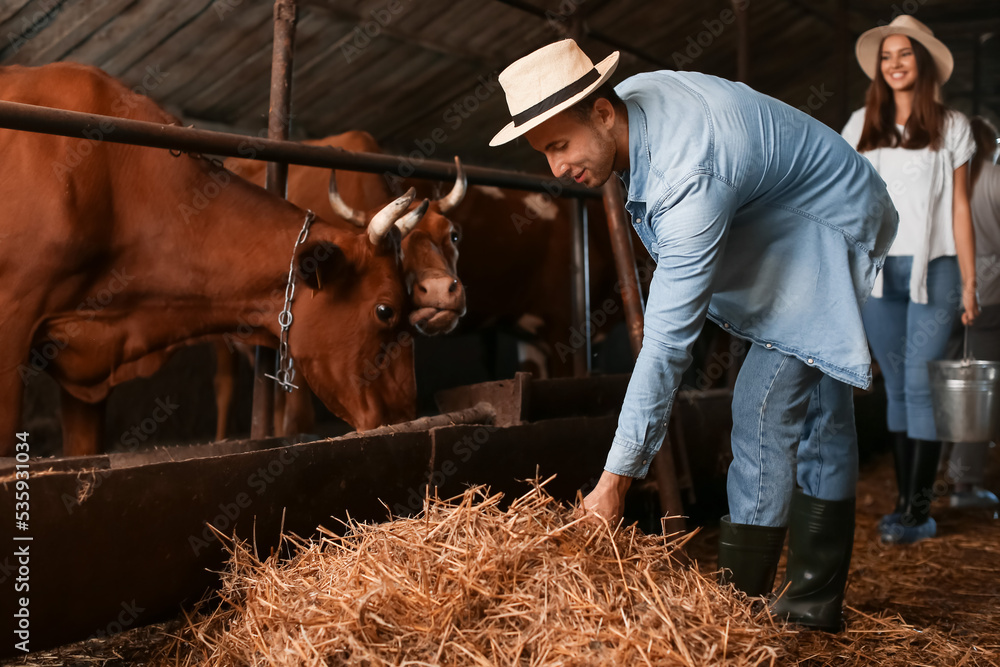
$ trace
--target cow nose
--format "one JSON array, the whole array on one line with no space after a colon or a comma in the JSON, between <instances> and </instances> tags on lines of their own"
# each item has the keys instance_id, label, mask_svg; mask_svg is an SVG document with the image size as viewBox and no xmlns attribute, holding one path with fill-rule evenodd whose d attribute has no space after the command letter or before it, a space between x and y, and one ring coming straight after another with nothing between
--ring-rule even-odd
<instances>
[{"instance_id":1,"label":"cow nose","mask_svg":"<svg viewBox=\"0 0 1000 667\"><path fill-rule=\"evenodd\" d=\"M452 276L440 276L422 280L417 283L415 290L415 303L420 307L431 307L443 309L457 310L461 309L464 296L461 282Z\"/></svg>"}]
</instances>

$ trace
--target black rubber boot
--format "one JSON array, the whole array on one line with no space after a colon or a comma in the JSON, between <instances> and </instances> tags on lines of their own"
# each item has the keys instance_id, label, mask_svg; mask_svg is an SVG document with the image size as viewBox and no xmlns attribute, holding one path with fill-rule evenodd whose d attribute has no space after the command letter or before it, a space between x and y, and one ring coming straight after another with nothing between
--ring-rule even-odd
<instances>
[{"instance_id":1,"label":"black rubber boot","mask_svg":"<svg viewBox=\"0 0 1000 667\"><path fill-rule=\"evenodd\" d=\"M852 553L855 521L855 500L827 501L808 496L798 490L792 498L789 520L789 548L785 580L778 590L779 597L772 605L772 614L798 624L832 632L838 632L843 627L842 606Z\"/></svg>"},{"instance_id":2,"label":"black rubber boot","mask_svg":"<svg viewBox=\"0 0 1000 667\"><path fill-rule=\"evenodd\" d=\"M919 525L927 521L930 516L930 507L934 497L934 485L939 467L942 448L942 442L936 441L914 440L909 487L909 499L902 518L904 524L910 521L914 525Z\"/></svg>"},{"instance_id":3,"label":"black rubber boot","mask_svg":"<svg viewBox=\"0 0 1000 667\"><path fill-rule=\"evenodd\" d=\"M893 445L894 465L897 483L898 495L895 512L902 514L906 508L910 493L910 477L913 463L914 441L906 436L906 432L894 433Z\"/></svg>"},{"instance_id":4,"label":"black rubber boot","mask_svg":"<svg viewBox=\"0 0 1000 667\"><path fill-rule=\"evenodd\" d=\"M909 491L904 509L895 522L884 522L879 525L880 536L883 542L893 544L909 544L936 536L936 522L930 516L930 508L934 498L934 485L939 467L942 445L940 441L913 440L910 473L908 479Z\"/></svg>"},{"instance_id":5,"label":"black rubber boot","mask_svg":"<svg viewBox=\"0 0 1000 667\"><path fill-rule=\"evenodd\" d=\"M727 514L720 521L719 553L720 583L725 584L731 583L739 590L752 597L767 596L772 590L786 532L785 527L771 527L731 523Z\"/></svg>"}]
</instances>

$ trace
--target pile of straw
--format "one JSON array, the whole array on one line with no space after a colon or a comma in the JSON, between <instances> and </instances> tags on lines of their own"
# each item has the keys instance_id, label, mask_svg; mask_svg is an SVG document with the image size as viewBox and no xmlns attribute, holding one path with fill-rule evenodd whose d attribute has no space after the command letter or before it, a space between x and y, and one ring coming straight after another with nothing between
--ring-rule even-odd
<instances>
[{"instance_id":1,"label":"pile of straw","mask_svg":"<svg viewBox=\"0 0 1000 667\"><path fill-rule=\"evenodd\" d=\"M450 500L428 499L420 516L371 526L351 521L344 537L328 532L309 542L292 538L292 557L259 560L247 543L234 543L219 602L192 617L170 648L169 664L262 665L343 664L378 665L746 665L777 664L785 655L776 628L763 612L753 613L744 599L685 565L678 551L684 540L645 536L632 528L615 530L587 523L536 485L504 510L500 498L480 486Z\"/></svg>"}]
</instances>

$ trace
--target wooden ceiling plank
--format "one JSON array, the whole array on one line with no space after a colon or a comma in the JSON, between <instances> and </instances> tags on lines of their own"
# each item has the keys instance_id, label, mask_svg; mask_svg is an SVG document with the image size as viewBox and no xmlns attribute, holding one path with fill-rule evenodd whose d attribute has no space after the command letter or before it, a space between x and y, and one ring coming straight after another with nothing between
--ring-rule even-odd
<instances>
[{"instance_id":1,"label":"wooden ceiling plank","mask_svg":"<svg viewBox=\"0 0 1000 667\"><path fill-rule=\"evenodd\" d=\"M173 62L161 57L162 53L185 35L191 32L191 24L207 14L216 3L216 0L179 0L163 20L148 27L146 32L133 34L129 39L129 44L119 52L102 63L102 68L114 75L129 79L142 72L151 64L168 71ZM167 88L174 84L168 80Z\"/></svg>"},{"instance_id":2,"label":"wooden ceiling plank","mask_svg":"<svg viewBox=\"0 0 1000 667\"><path fill-rule=\"evenodd\" d=\"M29 28L39 20L43 20L48 11L41 9L53 4L50 0L48 2L42 1L35 2L33 8L26 13L22 14L22 10L27 6L32 4L32 0L7 0L0 4L0 33L6 36L16 28L25 29Z\"/></svg>"},{"instance_id":3,"label":"wooden ceiling plank","mask_svg":"<svg viewBox=\"0 0 1000 667\"><path fill-rule=\"evenodd\" d=\"M108 61L147 38L156 26L173 23L173 15L182 4L171 0L145 0L129 7L86 40L67 53L66 58L95 65L111 73L107 65Z\"/></svg>"},{"instance_id":4,"label":"wooden ceiling plank","mask_svg":"<svg viewBox=\"0 0 1000 667\"><path fill-rule=\"evenodd\" d=\"M125 73L127 78L140 75L148 66L155 66L171 74L158 90L159 99L172 100L176 91L189 83L191 79L203 73L212 64L190 56L212 41L208 36L216 34L220 30L239 33L245 23L269 21L270 9L257 5L237 14L228 14L221 23L217 9L228 0L214 0L202 11L187 17L183 23L171 26L169 34L160 34L155 46L145 51L140 58L130 63Z\"/></svg>"},{"instance_id":5,"label":"wooden ceiling plank","mask_svg":"<svg viewBox=\"0 0 1000 667\"><path fill-rule=\"evenodd\" d=\"M247 58L262 48L270 49L273 36L273 18L271 12L265 12L261 6L257 11L245 13L233 21L226 33L215 40L196 46L177 63L177 67L182 67L191 74L183 78L183 84L171 92L170 98L172 102L186 108L195 108L202 105L202 100L216 94L219 89L226 89L233 85L232 81L234 74Z\"/></svg>"},{"instance_id":6,"label":"wooden ceiling plank","mask_svg":"<svg viewBox=\"0 0 1000 667\"><path fill-rule=\"evenodd\" d=\"M139 0L111 0L94 5L84 0L64 4L33 36L21 43L14 54L5 54L4 59L8 64L15 64L37 66L60 60L74 47L87 39L122 11Z\"/></svg>"}]
</instances>

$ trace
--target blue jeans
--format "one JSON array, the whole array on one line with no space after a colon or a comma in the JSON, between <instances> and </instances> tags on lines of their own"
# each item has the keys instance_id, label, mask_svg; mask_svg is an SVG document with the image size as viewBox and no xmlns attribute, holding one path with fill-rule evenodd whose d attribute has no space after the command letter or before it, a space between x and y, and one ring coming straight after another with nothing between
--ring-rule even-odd
<instances>
[{"instance_id":1,"label":"blue jeans","mask_svg":"<svg viewBox=\"0 0 1000 667\"><path fill-rule=\"evenodd\" d=\"M732 445L734 459L729 469L727 485L731 522L774 527L787 525L788 507L797 482L807 495L824 500L842 500L855 497L858 464L852 388L824 374L814 367L795 358L757 344L752 344L740 372L734 389Z\"/></svg>"},{"instance_id":2,"label":"blue jeans","mask_svg":"<svg viewBox=\"0 0 1000 667\"><path fill-rule=\"evenodd\" d=\"M862 311L863 320L872 350L884 376L888 400L887 418L889 432L907 432L909 438L932 441L937 440L930 390L927 362L946 358L949 336L961 308L961 278L956 256L939 257L929 263L927 275L928 304L918 304L910 301L909 290L912 256L889 256L883 268L883 297L869 299Z\"/></svg>"}]
</instances>

